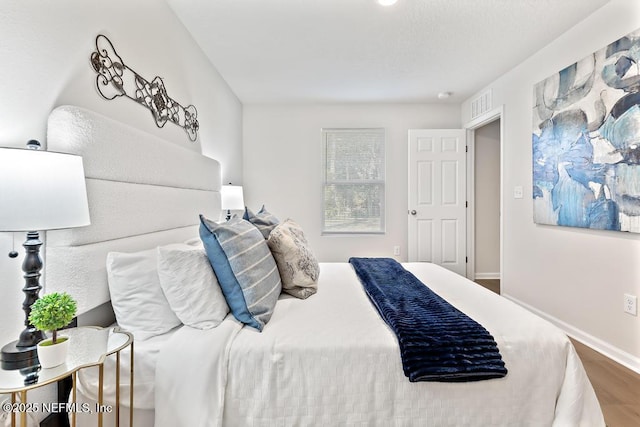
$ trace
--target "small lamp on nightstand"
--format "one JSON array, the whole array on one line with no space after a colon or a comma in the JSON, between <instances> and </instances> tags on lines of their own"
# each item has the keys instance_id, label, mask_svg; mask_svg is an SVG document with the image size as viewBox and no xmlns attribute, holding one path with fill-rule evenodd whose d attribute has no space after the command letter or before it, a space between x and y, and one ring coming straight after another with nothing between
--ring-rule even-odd
<instances>
[{"instance_id":1,"label":"small lamp on nightstand","mask_svg":"<svg viewBox=\"0 0 640 427\"><path fill-rule=\"evenodd\" d=\"M27 231L27 239L23 246L27 252L22 266L25 280L23 309L25 313L25 329L21 332L18 340L7 344L2 349L2 367L6 369L20 368L33 364L36 358L36 344L45 338L43 333L35 329L28 319L32 305L38 298L41 287L39 283L40 274L43 264L39 254L41 243L38 231L86 226L90 222L83 164L81 156L37 150L41 145L36 141L29 141L27 150L12 148L0 148L0 231L6 232ZM11 258L18 256L15 251L9 254Z\"/></svg>"},{"instance_id":2,"label":"small lamp on nightstand","mask_svg":"<svg viewBox=\"0 0 640 427\"><path fill-rule=\"evenodd\" d=\"M245 208L243 196L243 186L231 185L231 183L228 185L223 185L221 191L221 207L223 210L227 210L226 220L228 221L231 217L231 210L244 210Z\"/></svg>"}]
</instances>

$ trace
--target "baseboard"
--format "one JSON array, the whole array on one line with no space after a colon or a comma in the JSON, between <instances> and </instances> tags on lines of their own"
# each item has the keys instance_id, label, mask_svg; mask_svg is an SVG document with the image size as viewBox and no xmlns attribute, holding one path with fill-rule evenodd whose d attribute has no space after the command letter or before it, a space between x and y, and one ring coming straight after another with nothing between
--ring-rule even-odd
<instances>
[{"instance_id":1,"label":"baseboard","mask_svg":"<svg viewBox=\"0 0 640 427\"><path fill-rule=\"evenodd\" d=\"M478 279L482 280L483 279L500 279L502 275L498 272L492 273L480 273L476 272L475 274L475 278L474 280Z\"/></svg>"},{"instance_id":2,"label":"baseboard","mask_svg":"<svg viewBox=\"0 0 640 427\"><path fill-rule=\"evenodd\" d=\"M570 337L588 346L609 358L639 374L640 374L640 358L637 357L614 346L581 330L546 313L507 294L501 294L506 298L554 324L566 333Z\"/></svg>"}]
</instances>

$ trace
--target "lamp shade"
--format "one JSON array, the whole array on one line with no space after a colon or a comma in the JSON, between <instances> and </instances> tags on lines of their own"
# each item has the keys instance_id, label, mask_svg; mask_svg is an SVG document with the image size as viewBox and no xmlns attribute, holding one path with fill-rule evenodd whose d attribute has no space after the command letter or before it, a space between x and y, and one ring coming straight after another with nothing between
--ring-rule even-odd
<instances>
[{"instance_id":1,"label":"lamp shade","mask_svg":"<svg viewBox=\"0 0 640 427\"><path fill-rule=\"evenodd\" d=\"M34 231L67 228L89 225L90 221L82 157L75 155L28 149L0 148L0 231Z\"/></svg>"},{"instance_id":2,"label":"lamp shade","mask_svg":"<svg viewBox=\"0 0 640 427\"><path fill-rule=\"evenodd\" d=\"M230 185L223 185L221 191L221 208L225 210L242 210L245 208L243 196L243 190L242 186Z\"/></svg>"}]
</instances>

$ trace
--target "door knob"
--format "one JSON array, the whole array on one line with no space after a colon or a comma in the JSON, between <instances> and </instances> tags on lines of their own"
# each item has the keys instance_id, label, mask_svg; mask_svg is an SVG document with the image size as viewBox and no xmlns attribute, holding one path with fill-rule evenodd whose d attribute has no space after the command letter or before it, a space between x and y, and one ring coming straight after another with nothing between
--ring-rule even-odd
<instances>
[{"instance_id":1,"label":"door knob","mask_svg":"<svg viewBox=\"0 0 640 427\"><path fill-rule=\"evenodd\" d=\"M417 211L415 210L411 210L410 213L412 215L416 215L417 213Z\"/></svg>"}]
</instances>

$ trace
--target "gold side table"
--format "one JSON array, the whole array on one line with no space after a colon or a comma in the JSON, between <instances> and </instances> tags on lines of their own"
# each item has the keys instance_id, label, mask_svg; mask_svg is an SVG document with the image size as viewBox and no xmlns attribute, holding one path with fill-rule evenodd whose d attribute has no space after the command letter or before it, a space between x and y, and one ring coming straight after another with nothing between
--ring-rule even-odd
<instances>
[{"instance_id":1,"label":"gold side table","mask_svg":"<svg viewBox=\"0 0 640 427\"><path fill-rule=\"evenodd\" d=\"M27 413L32 412L45 412L49 404L41 403L27 403L27 391L53 383L72 375L71 427L76 427L76 402L77 374L81 369L93 366L98 366L99 383L98 388L98 406L96 410L98 417L98 426L103 427L103 410L105 406L103 400L104 378L104 362L108 356L115 354L116 360L116 389L115 409L116 427L120 422L120 351L130 346L130 377L129 426L133 425L134 352L133 337L130 333L114 328L84 327L78 327L63 330L59 333L70 337L68 355L65 364L49 369L41 369L40 365L25 366L21 369L11 370L0 369L0 394L11 394L11 406L7 403L3 405L2 409L5 413L11 411L12 427L17 427L16 420L19 415L20 427L27 427Z\"/></svg>"}]
</instances>

